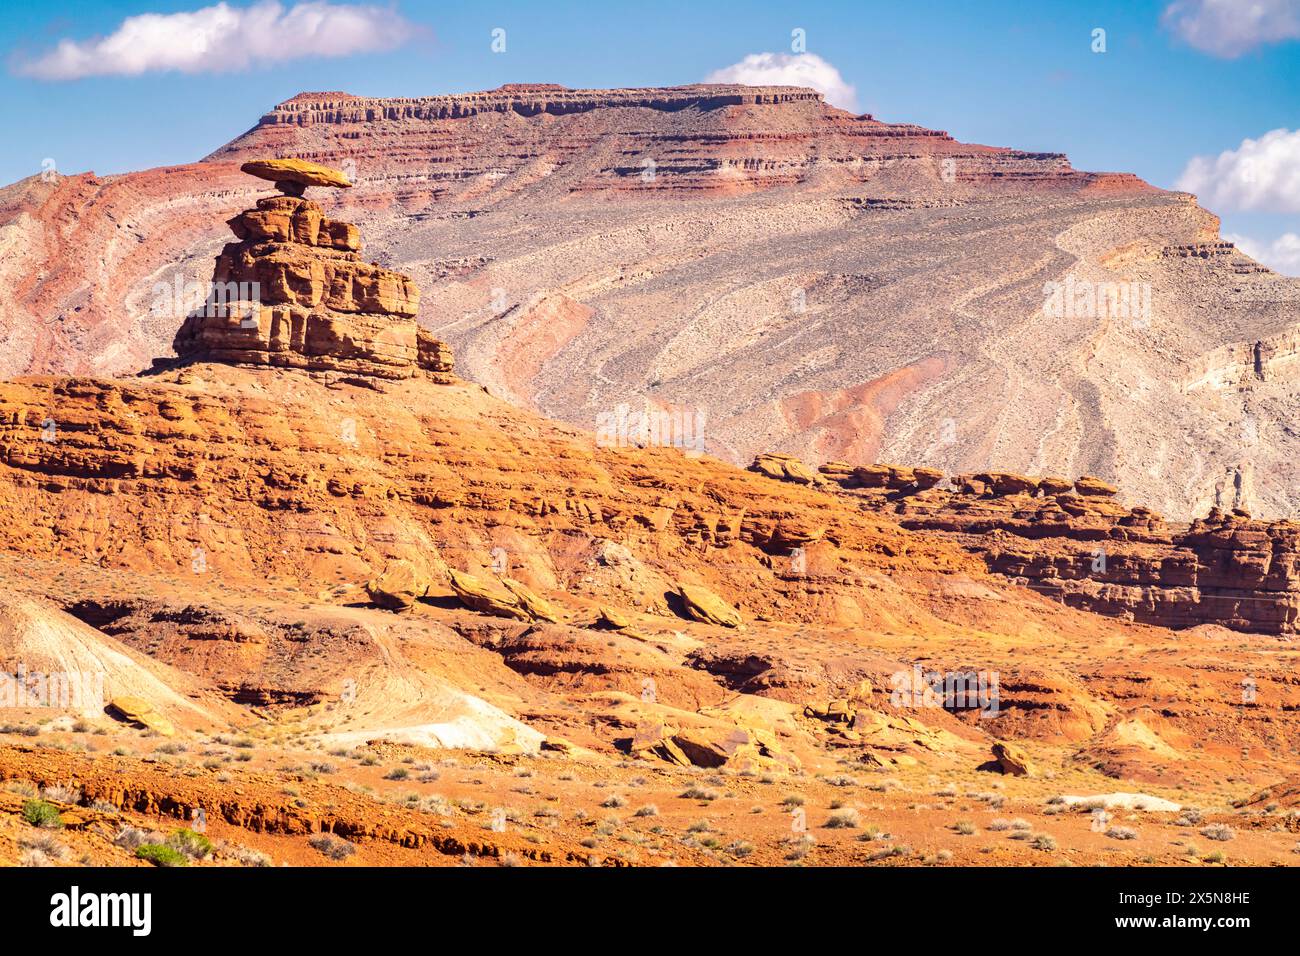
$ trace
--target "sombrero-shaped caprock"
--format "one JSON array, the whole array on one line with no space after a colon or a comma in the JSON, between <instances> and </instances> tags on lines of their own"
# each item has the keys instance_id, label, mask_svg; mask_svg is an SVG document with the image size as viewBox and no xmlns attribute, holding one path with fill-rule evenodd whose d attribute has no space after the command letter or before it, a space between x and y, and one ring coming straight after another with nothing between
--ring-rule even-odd
<instances>
[{"instance_id":1,"label":"sombrero-shaped caprock","mask_svg":"<svg viewBox=\"0 0 1300 956\"><path fill-rule=\"evenodd\" d=\"M340 188L351 188L352 184L342 172L326 166L300 159L271 159L250 161L241 165L241 171L260 178L272 181L283 192L289 195L301 196L307 186L320 186Z\"/></svg>"}]
</instances>

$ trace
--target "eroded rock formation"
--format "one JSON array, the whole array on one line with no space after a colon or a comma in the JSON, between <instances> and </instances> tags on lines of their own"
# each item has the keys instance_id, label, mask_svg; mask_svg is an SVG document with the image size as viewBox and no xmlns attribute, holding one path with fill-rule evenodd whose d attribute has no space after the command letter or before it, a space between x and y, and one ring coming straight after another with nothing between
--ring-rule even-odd
<instances>
[{"instance_id":1,"label":"eroded rock formation","mask_svg":"<svg viewBox=\"0 0 1300 956\"><path fill-rule=\"evenodd\" d=\"M887 464L858 466L833 461L819 468L819 477L831 487L861 498L870 509L893 516L905 528L954 534L966 548L982 555L989 569L1080 609L1176 628L1212 623L1247 632L1286 635L1300 630L1300 522L1257 520L1241 509L1229 512L1216 508L1192 523L1171 523L1147 507L1126 507L1115 500L1117 488L1091 475L1071 480L1052 476L1032 477L1004 471L946 477L936 470ZM786 458L782 475L769 467L770 456L761 456L751 470L801 484L811 468Z\"/></svg>"},{"instance_id":2,"label":"eroded rock formation","mask_svg":"<svg viewBox=\"0 0 1300 956\"><path fill-rule=\"evenodd\" d=\"M265 198L228 222L239 241L227 245L216 261L211 294L202 308L188 316L173 344L179 357L343 372L395 379L425 373L444 380L454 364L449 349L416 323L420 294L410 277L360 259L361 239L356 225L327 217L320 205L301 196L306 186L338 186L331 177L295 168L314 164L245 163L252 175L275 180L282 194Z\"/></svg>"}]
</instances>

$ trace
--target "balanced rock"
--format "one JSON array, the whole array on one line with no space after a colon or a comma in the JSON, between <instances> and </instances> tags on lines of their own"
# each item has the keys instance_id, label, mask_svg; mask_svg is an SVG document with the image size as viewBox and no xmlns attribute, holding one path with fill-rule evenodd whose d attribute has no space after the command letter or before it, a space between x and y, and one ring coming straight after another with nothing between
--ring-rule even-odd
<instances>
[{"instance_id":1,"label":"balanced rock","mask_svg":"<svg viewBox=\"0 0 1300 956\"><path fill-rule=\"evenodd\" d=\"M274 159L245 162L241 167L241 172L274 182L279 189L289 195L301 196L304 189L310 186L319 186L339 188L351 188L352 184L342 172L313 162L297 159Z\"/></svg>"},{"instance_id":2,"label":"balanced rock","mask_svg":"<svg viewBox=\"0 0 1300 956\"><path fill-rule=\"evenodd\" d=\"M447 382L453 365L450 350L417 323L420 291L408 276L360 259L361 239L355 225L326 217L320 205L295 194L266 197L228 222L238 241L227 244L217 258L208 302L186 318L173 344L180 357L241 364L271 365L399 380L420 375ZM328 181L330 173L347 185L341 173L299 161L277 160L245 164L245 170L268 179L272 170L314 185L340 185ZM283 163L297 163L305 167L289 169Z\"/></svg>"}]
</instances>

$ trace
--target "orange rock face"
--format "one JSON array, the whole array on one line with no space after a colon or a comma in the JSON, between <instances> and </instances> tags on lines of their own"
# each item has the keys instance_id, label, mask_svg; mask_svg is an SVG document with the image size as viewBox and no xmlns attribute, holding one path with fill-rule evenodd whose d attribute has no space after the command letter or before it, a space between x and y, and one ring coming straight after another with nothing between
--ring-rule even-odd
<instances>
[{"instance_id":1,"label":"orange rock face","mask_svg":"<svg viewBox=\"0 0 1300 956\"><path fill-rule=\"evenodd\" d=\"M1115 501L1116 487L1088 475L1073 481L996 472L952 476L945 489L941 472L881 464L855 467L833 462L820 473L879 512L894 516L904 527L950 534L984 558L989 569L1081 609L1177 628L1213 623L1243 631L1280 635L1300 631L1300 522L1252 520L1248 515L1213 509L1207 517L1190 523L1169 523L1147 507L1126 507ZM757 468L769 476L792 480L788 476Z\"/></svg>"}]
</instances>

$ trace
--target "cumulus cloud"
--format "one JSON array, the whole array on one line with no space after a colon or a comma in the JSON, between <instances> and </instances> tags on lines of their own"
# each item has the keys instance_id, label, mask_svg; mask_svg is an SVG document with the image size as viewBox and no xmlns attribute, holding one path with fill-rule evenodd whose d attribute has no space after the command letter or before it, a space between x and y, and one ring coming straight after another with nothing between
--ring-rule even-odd
<instances>
[{"instance_id":1,"label":"cumulus cloud","mask_svg":"<svg viewBox=\"0 0 1300 956\"><path fill-rule=\"evenodd\" d=\"M1218 57L1233 58L1265 44L1300 39L1300 0L1177 0L1166 7L1162 16L1164 26L1192 47Z\"/></svg>"},{"instance_id":2,"label":"cumulus cloud","mask_svg":"<svg viewBox=\"0 0 1300 956\"><path fill-rule=\"evenodd\" d=\"M62 39L56 47L33 60L16 65L17 73L45 80L73 80L91 76L134 75L160 71L191 73L235 71L305 57L332 57L393 49L411 37L414 27L393 10L363 5L332 4L323 0L309 0L287 8L275 0L264 0L247 7L233 7L223 2L194 11L165 14L147 13L126 18L111 35L83 41Z\"/></svg>"},{"instance_id":3,"label":"cumulus cloud","mask_svg":"<svg viewBox=\"0 0 1300 956\"><path fill-rule=\"evenodd\" d=\"M1288 231L1271 242L1262 242L1243 235L1225 233L1223 238L1232 242L1250 257L1284 275L1300 277L1300 235Z\"/></svg>"},{"instance_id":4,"label":"cumulus cloud","mask_svg":"<svg viewBox=\"0 0 1300 956\"><path fill-rule=\"evenodd\" d=\"M1217 211L1242 210L1258 210L1274 212L1300 212L1300 130L1276 129L1257 139L1244 139L1237 149L1224 151L1216 157L1198 155L1189 162L1176 184L1176 188L1196 193L1204 204Z\"/></svg>"},{"instance_id":5,"label":"cumulus cloud","mask_svg":"<svg viewBox=\"0 0 1300 956\"><path fill-rule=\"evenodd\" d=\"M856 110L856 93L854 87L846 82L833 65L812 53L791 54L763 52L749 55L736 64L714 71L705 78L705 83L735 83L749 85L781 85L809 87L823 94L827 102L834 106L851 111Z\"/></svg>"}]
</instances>

